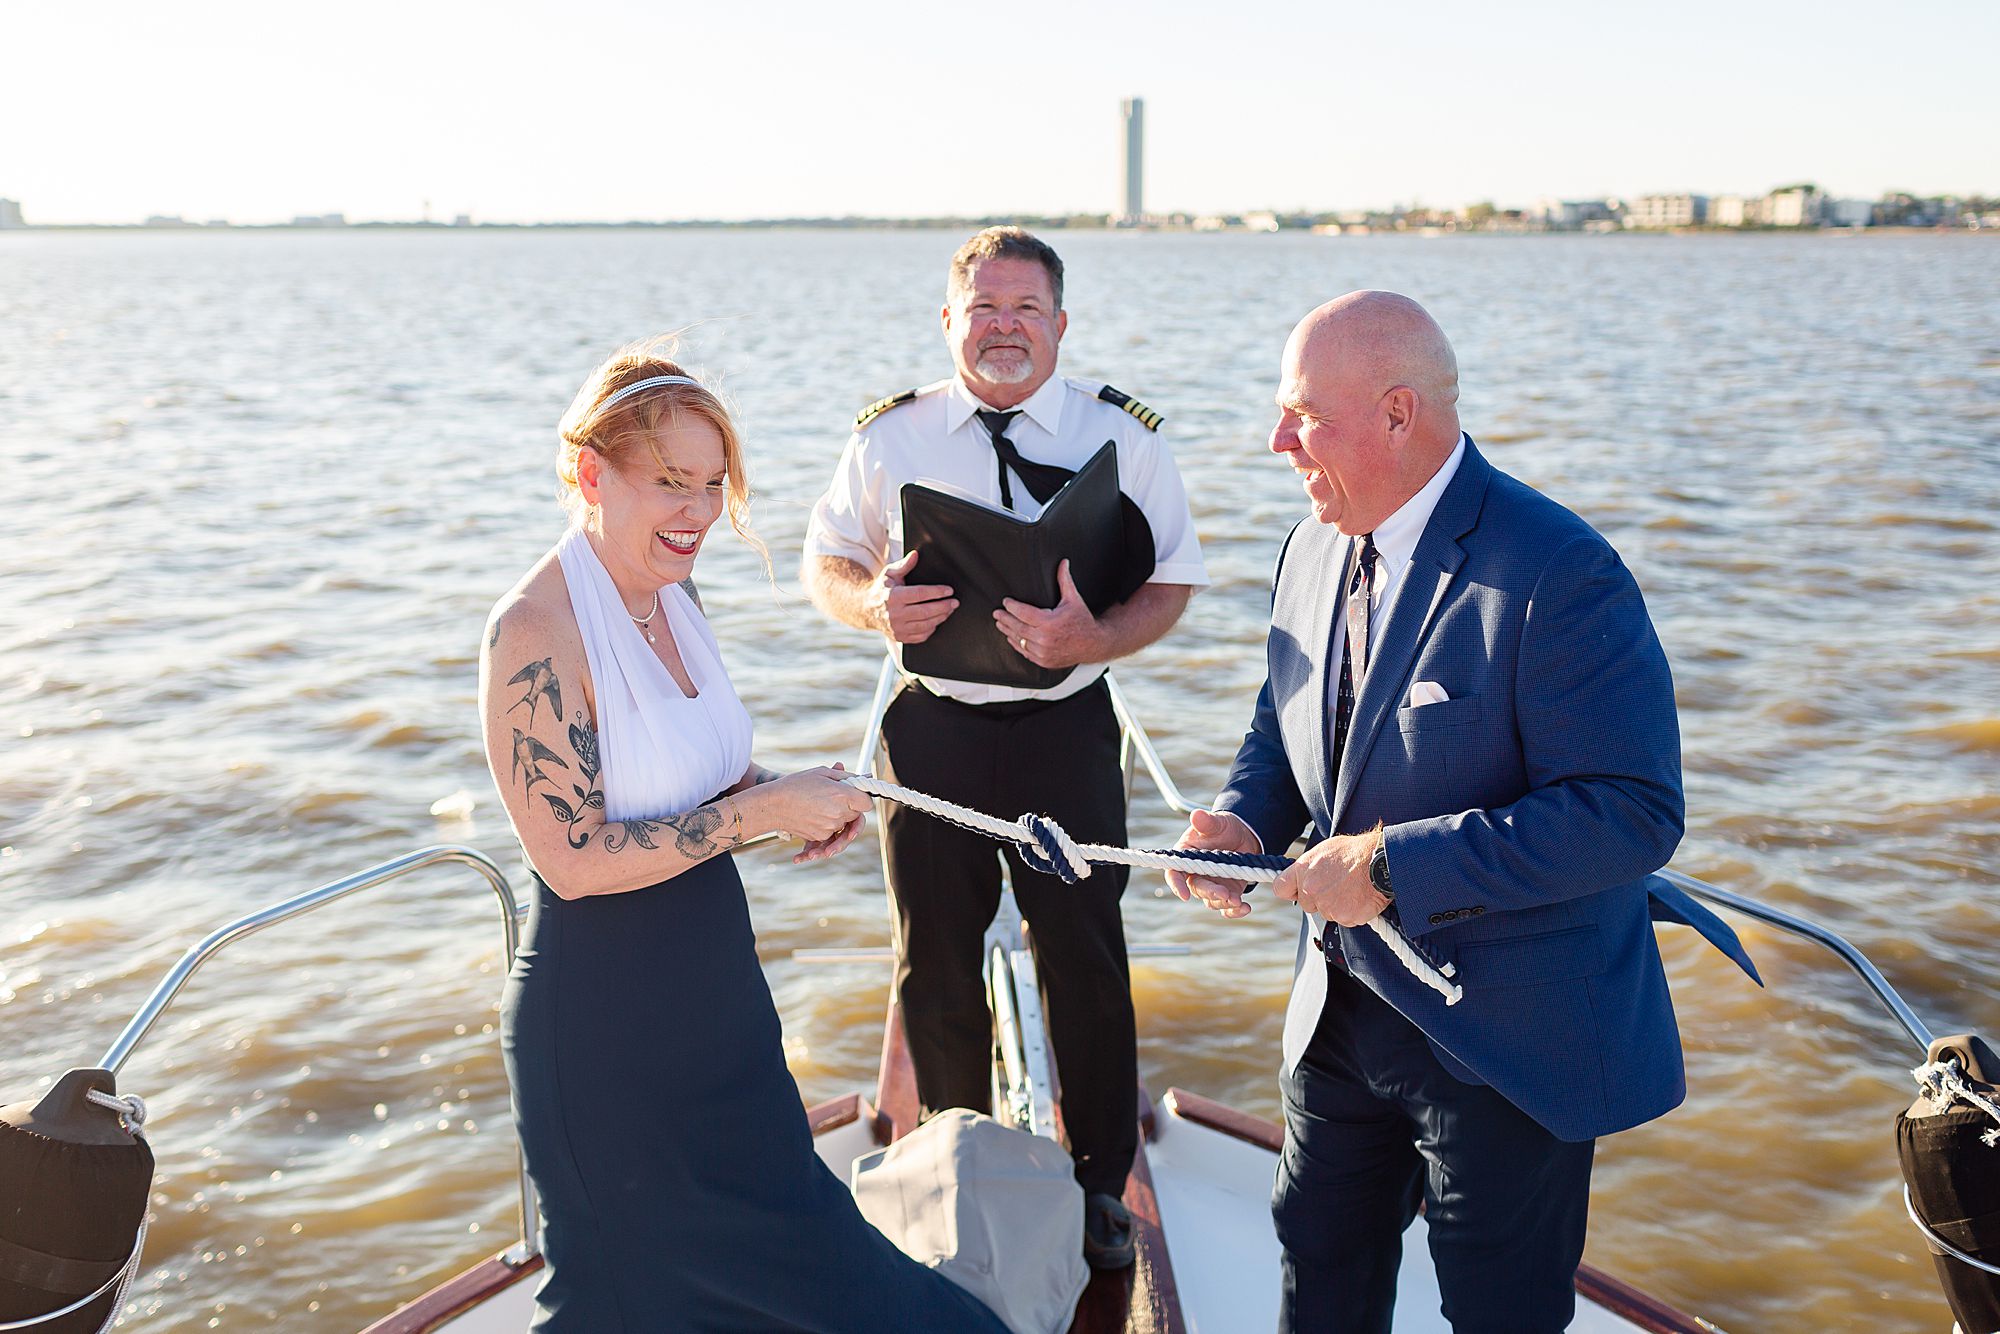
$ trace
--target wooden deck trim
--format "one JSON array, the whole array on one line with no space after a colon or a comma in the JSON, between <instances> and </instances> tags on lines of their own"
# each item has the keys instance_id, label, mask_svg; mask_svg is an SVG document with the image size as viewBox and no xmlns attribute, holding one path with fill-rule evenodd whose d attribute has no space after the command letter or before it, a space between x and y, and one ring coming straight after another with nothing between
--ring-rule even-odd
<instances>
[{"instance_id":1,"label":"wooden deck trim","mask_svg":"<svg viewBox=\"0 0 2000 1334\"><path fill-rule=\"evenodd\" d=\"M1146 1324L1136 1321L1137 1311L1128 1317L1124 1327L1168 1334L1185 1334L1186 1326L1150 1167L1142 1139L1137 1151L1122 1199L1132 1214L1138 1253L1132 1272L1134 1293L1142 1291L1149 1297Z\"/></svg>"},{"instance_id":2,"label":"wooden deck trim","mask_svg":"<svg viewBox=\"0 0 2000 1334\"><path fill-rule=\"evenodd\" d=\"M1580 1265L1574 1284L1579 1297L1639 1326L1650 1334L1711 1334L1714 1328L1621 1281L1587 1265Z\"/></svg>"},{"instance_id":3,"label":"wooden deck trim","mask_svg":"<svg viewBox=\"0 0 2000 1334\"><path fill-rule=\"evenodd\" d=\"M545 1262L538 1252L516 1266L508 1261L503 1253L486 1259L370 1325L361 1334L428 1334L452 1319L480 1305L541 1270Z\"/></svg>"},{"instance_id":4,"label":"wooden deck trim","mask_svg":"<svg viewBox=\"0 0 2000 1334\"><path fill-rule=\"evenodd\" d=\"M1217 1101L1176 1087L1170 1087L1162 1099L1169 1111L1185 1120L1276 1153L1283 1149L1283 1132L1281 1126Z\"/></svg>"},{"instance_id":5,"label":"wooden deck trim","mask_svg":"<svg viewBox=\"0 0 2000 1334\"><path fill-rule=\"evenodd\" d=\"M854 1092L810 1106L806 1110L810 1133L814 1138L857 1121L866 1123L876 1144L881 1147L888 1143L886 1119L865 1096Z\"/></svg>"},{"instance_id":6,"label":"wooden deck trim","mask_svg":"<svg viewBox=\"0 0 2000 1334\"><path fill-rule=\"evenodd\" d=\"M822 1133L850 1124L861 1117L860 1105L862 1100L858 1093L849 1093L805 1108L810 1134L815 1137Z\"/></svg>"},{"instance_id":7,"label":"wooden deck trim","mask_svg":"<svg viewBox=\"0 0 2000 1334\"><path fill-rule=\"evenodd\" d=\"M1144 1145L1156 1136L1151 1099L1141 1081L1136 1090L1140 1137L1122 1198L1132 1216L1136 1257L1132 1267L1117 1271L1094 1271L1079 1304L1068 1334L1187 1334L1185 1321Z\"/></svg>"},{"instance_id":8,"label":"wooden deck trim","mask_svg":"<svg viewBox=\"0 0 2000 1334\"><path fill-rule=\"evenodd\" d=\"M1684 1313L1630 1285L1588 1265L1580 1265L1574 1284L1579 1297L1639 1326L1649 1334L1709 1334L1708 1328ZM1177 1088L1169 1088L1163 1100L1172 1113L1190 1122L1277 1153L1283 1150L1283 1132L1280 1126L1217 1101Z\"/></svg>"},{"instance_id":9,"label":"wooden deck trim","mask_svg":"<svg viewBox=\"0 0 2000 1334\"><path fill-rule=\"evenodd\" d=\"M920 1104L901 1017L899 1001L892 995L886 1013L876 1101L879 1119L877 1137L879 1143L892 1143L915 1128L920 1121Z\"/></svg>"}]
</instances>

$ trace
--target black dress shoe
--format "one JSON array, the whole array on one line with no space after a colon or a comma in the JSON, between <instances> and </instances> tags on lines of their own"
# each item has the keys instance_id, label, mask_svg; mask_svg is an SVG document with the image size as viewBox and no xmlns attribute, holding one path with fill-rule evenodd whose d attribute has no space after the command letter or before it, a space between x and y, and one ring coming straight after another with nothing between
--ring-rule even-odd
<instances>
[{"instance_id":1,"label":"black dress shoe","mask_svg":"<svg viewBox=\"0 0 2000 1334\"><path fill-rule=\"evenodd\" d=\"M1106 1193L1093 1193L1086 1196L1083 1254L1092 1269L1113 1270L1127 1268L1134 1263L1136 1250L1132 1220L1129 1211L1119 1198Z\"/></svg>"}]
</instances>

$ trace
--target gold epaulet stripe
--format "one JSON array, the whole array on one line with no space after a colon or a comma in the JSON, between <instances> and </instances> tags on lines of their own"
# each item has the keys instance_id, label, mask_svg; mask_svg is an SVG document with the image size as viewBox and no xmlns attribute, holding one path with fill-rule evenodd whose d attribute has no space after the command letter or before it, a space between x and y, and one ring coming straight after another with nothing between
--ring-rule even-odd
<instances>
[{"instance_id":1,"label":"gold epaulet stripe","mask_svg":"<svg viewBox=\"0 0 2000 1334\"><path fill-rule=\"evenodd\" d=\"M921 390L913 388L881 399L871 404L858 413L854 421L854 429L859 429L890 409L903 403L914 400Z\"/></svg>"},{"instance_id":2,"label":"gold epaulet stripe","mask_svg":"<svg viewBox=\"0 0 2000 1334\"><path fill-rule=\"evenodd\" d=\"M1112 386L1106 385L1099 390L1097 397L1122 409L1131 415L1149 430L1157 431L1164 420L1160 413Z\"/></svg>"}]
</instances>

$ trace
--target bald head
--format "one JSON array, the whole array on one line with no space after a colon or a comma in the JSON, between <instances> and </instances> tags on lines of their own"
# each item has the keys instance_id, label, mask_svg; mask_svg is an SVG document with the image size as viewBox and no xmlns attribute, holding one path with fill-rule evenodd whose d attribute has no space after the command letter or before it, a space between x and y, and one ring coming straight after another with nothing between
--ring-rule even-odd
<instances>
[{"instance_id":1,"label":"bald head","mask_svg":"<svg viewBox=\"0 0 2000 1334\"><path fill-rule=\"evenodd\" d=\"M1299 323L1292 337L1300 346L1304 362L1358 391L1384 393L1398 386L1409 386L1418 396L1419 415L1448 423L1448 440L1457 442L1458 375L1455 354L1441 328L1418 302L1397 293L1360 289L1318 306Z\"/></svg>"},{"instance_id":2,"label":"bald head","mask_svg":"<svg viewBox=\"0 0 2000 1334\"><path fill-rule=\"evenodd\" d=\"M1449 456L1459 439L1457 364L1448 339L1420 304L1397 293L1364 290L1349 293L1315 308L1294 330L1286 346L1278 402L1282 415L1270 444L1302 473L1318 517L1350 534L1368 533L1425 485Z\"/></svg>"}]
</instances>

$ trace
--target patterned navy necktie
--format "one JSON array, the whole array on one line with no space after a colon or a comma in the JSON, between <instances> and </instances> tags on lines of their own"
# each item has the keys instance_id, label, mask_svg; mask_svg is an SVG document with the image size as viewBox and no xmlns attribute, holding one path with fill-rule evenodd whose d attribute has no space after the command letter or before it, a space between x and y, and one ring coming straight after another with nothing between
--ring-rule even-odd
<instances>
[{"instance_id":1,"label":"patterned navy necktie","mask_svg":"<svg viewBox=\"0 0 2000 1334\"><path fill-rule=\"evenodd\" d=\"M1360 679L1367 669L1369 649L1369 619L1377 551L1370 533L1364 537L1344 601L1344 613L1347 635L1339 682L1330 759L1335 773L1339 770Z\"/></svg>"}]
</instances>

